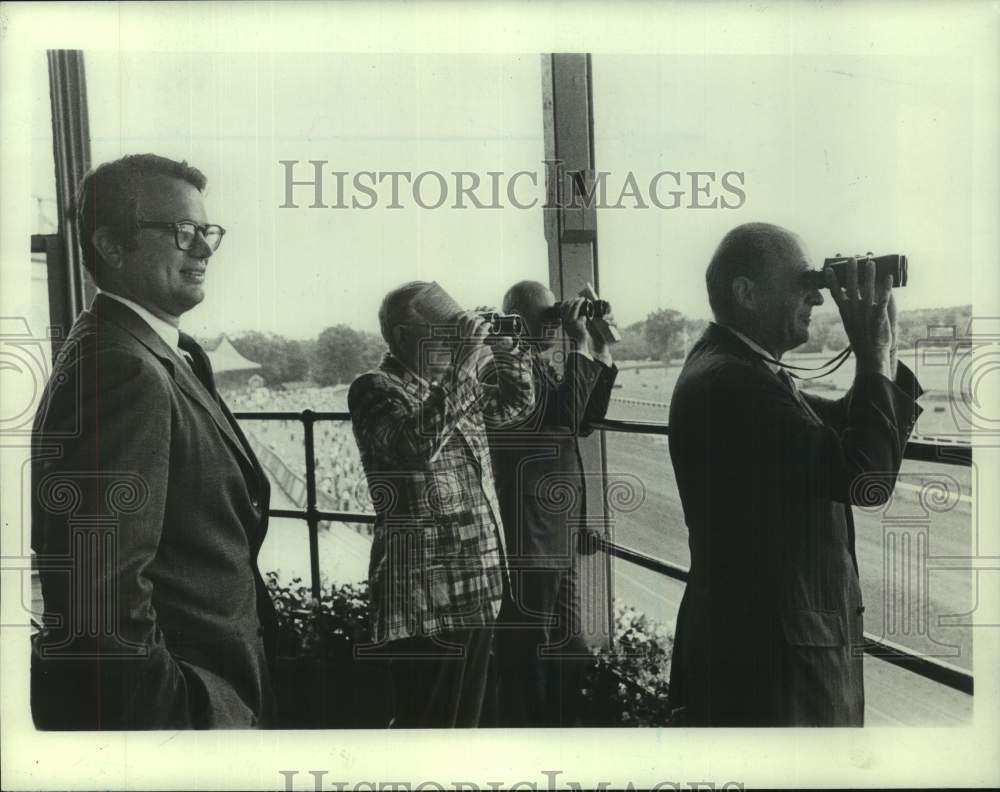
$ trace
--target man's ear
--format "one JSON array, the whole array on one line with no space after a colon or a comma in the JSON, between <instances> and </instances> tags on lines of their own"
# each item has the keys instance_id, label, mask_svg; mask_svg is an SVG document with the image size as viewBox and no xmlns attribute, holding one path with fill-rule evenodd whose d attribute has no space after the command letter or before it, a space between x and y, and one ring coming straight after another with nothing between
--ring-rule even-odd
<instances>
[{"instance_id":1,"label":"man's ear","mask_svg":"<svg viewBox=\"0 0 1000 792\"><path fill-rule=\"evenodd\" d=\"M745 276L738 276L733 281L731 286L733 299L736 305L749 312L753 312L757 305L757 295L756 284L749 278Z\"/></svg>"},{"instance_id":2,"label":"man's ear","mask_svg":"<svg viewBox=\"0 0 1000 792\"><path fill-rule=\"evenodd\" d=\"M405 332L402 326L396 325L398 326L393 327L391 332L393 341L394 353L399 354L405 352L404 344Z\"/></svg>"},{"instance_id":3,"label":"man's ear","mask_svg":"<svg viewBox=\"0 0 1000 792\"><path fill-rule=\"evenodd\" d=\"M119 270L123 265L122 252L123 248L116 238L112 230L107 227L103 226L98 228L93 232L92 239L92 243L105 263L112 269Z\"/></svg>"}]
</instances>

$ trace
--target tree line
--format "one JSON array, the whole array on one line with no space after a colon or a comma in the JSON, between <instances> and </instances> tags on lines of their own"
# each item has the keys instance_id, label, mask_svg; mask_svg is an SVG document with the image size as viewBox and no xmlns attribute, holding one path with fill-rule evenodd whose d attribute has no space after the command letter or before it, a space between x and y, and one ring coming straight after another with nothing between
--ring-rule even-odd
<instances>
[{"instance_id":1,"label":"tree line","mask_svg":"<svg viewBox=\"0 0 1000 792\"><path fill-rule=\"evenodd\" d=\"M668 364L681 359L706 328L708 321L703 319L692 319L673 309L665 308L653 311L645 319L621 329L622 340L614 348L615 357L620 360L657 360ZM937 308L900 311L897 316L898 343L901 349L910 349L918 339L951 338L953 329L955 338L962 338L967 332L971 318L971 305ZM804 353L837 352L847 347L847 339L839 315L835 312L813 313L809 341L794 351Z\"/></svg>"},{"instance_id":2,"label":"tree line","mask_svg":"<svg viewBox=\"0 0 1000 792\"><path fill-rule=\"evenodd\" d=\"M320 386L350 383L358 375L377 366L387 348L380 335L341 324L324 329L315 339L301 340L288 339L275 333L248 331L228 336L240 355L261 365L260 373L267 385L273 386L289 382L310 381ZM679 362L709 324L707 320L687 317L676 309L662 308L652 312L644 319L620 329L622 339L614 348L614 356L620 361L657 360L666 363ZM901 311L897 318L900 348L911 348L917 339L927 339L931 335L948 337L952 327L957 338L966 333L971 317L971 305L953 307ZM837 313L814 313L808 342L795 351L804 353L837 352L848 344Z\"/></svg>"},{"instance_id":3,"label":"tree line","mask_svg":"<svg viewBox=\"0 0 1000 792\"><path fill-rule=\"evenodd\" d=\"M324 329L315 339L301 340L289 339L271 332L247 331L228 336L236 350L244 357L260 365L260 374L266 385L273 386L291 382L310 381L320 387L348 383L360 374L377 366L387 348L380 335L355 329L341 324Z\"/></svg>"}]
</instances>

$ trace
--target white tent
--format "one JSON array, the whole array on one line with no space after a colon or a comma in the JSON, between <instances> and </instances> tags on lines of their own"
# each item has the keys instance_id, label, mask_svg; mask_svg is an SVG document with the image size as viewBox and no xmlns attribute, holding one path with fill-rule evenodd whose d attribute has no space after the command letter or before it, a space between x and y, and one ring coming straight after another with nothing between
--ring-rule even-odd
<instances>
[{"instance_id":1,"label":"white tent","mask_svg":"<svg viewBox=\"0 0 1000 792\"><path fill-rule=\"evenodd\" d=\"M216 375L227 372L256 370L261 368L260 364L254 362L241 355L224 334L215 349L207 352L213 371Z\"/></svg>"}]
</instances>

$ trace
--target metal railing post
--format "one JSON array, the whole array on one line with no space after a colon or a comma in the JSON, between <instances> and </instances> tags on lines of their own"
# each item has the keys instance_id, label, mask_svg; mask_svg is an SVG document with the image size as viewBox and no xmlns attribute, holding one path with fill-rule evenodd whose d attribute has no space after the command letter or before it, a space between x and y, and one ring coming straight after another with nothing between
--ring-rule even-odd
<instances>
[{"instance_id":1,"label":"metal railing post","mask_svg":"<svg viewBox=\"0 0 1000 792\"><path fill-rule=\"evenodd\" d=\"M306 508L309 537L310 566L312 595L317 604L321 601L321 582L319 562L318 533L319 518L316 507L317 503L315 469L314 426L317 415L311 410L306 409L301 415L304 431L304 437L306 472Z\"/></svg>"},{"instance_id":2,"label":"metal railing post","mask_svg":"<svg viewBox=\"0 0 1000 792\"><path fill-rule=\"evenodd\" d=\"M350 421L348 412L317 412L306 410L300 413L276 411L256 412L235 412L235 418L242 420L302 421L304 428L304 441L306 460L306 487L307 501L305 511L269 509L270 516L307 520L309 527L310 559L312 594L318 603L321 593L318 542L318 525L320 520L374 523L376 518L372 514L321 511L317 509L317 496L315 468L314 425L317 420ZM863 650L866 654L892 664L949 688L973 695L974 679L972 673L939 659L918 655L893 642L865 633ZM687 582L688 570L682 567L605 538L599 543L609 560L613 557L681 582ZM972 462L971 447L960 445L946 447L923 439L909 442L903 456L908 459L929 459L947 465L970 466ZM606 419L594 424L598 430L624 433L639 433L662 436L670 434L668 425L622 420Z\"/></svg>"}]
</instances>

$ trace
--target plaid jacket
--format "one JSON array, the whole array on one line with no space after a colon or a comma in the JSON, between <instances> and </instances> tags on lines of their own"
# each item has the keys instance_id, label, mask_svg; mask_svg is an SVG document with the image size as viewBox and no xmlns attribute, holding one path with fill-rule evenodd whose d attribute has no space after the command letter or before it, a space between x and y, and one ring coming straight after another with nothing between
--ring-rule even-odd
<instances>
[{"instance_id":1,"label":"plaid jacket","mask_svg":"<svg viewBox=\"0 0 1000 792\"><path fill-rule=\"evenodd\" d=\"M535 404L530 360L524 351L495 356L496 385L484 385L472 377L443 386L426 382L388 353L378 368L357 378L349 389L348 404L376 518L369 570L373 635L375 643L494 623L500 609L505 571L502 523L496 495L486 431L516 421Z\"/></svg>"}]
</instances>

